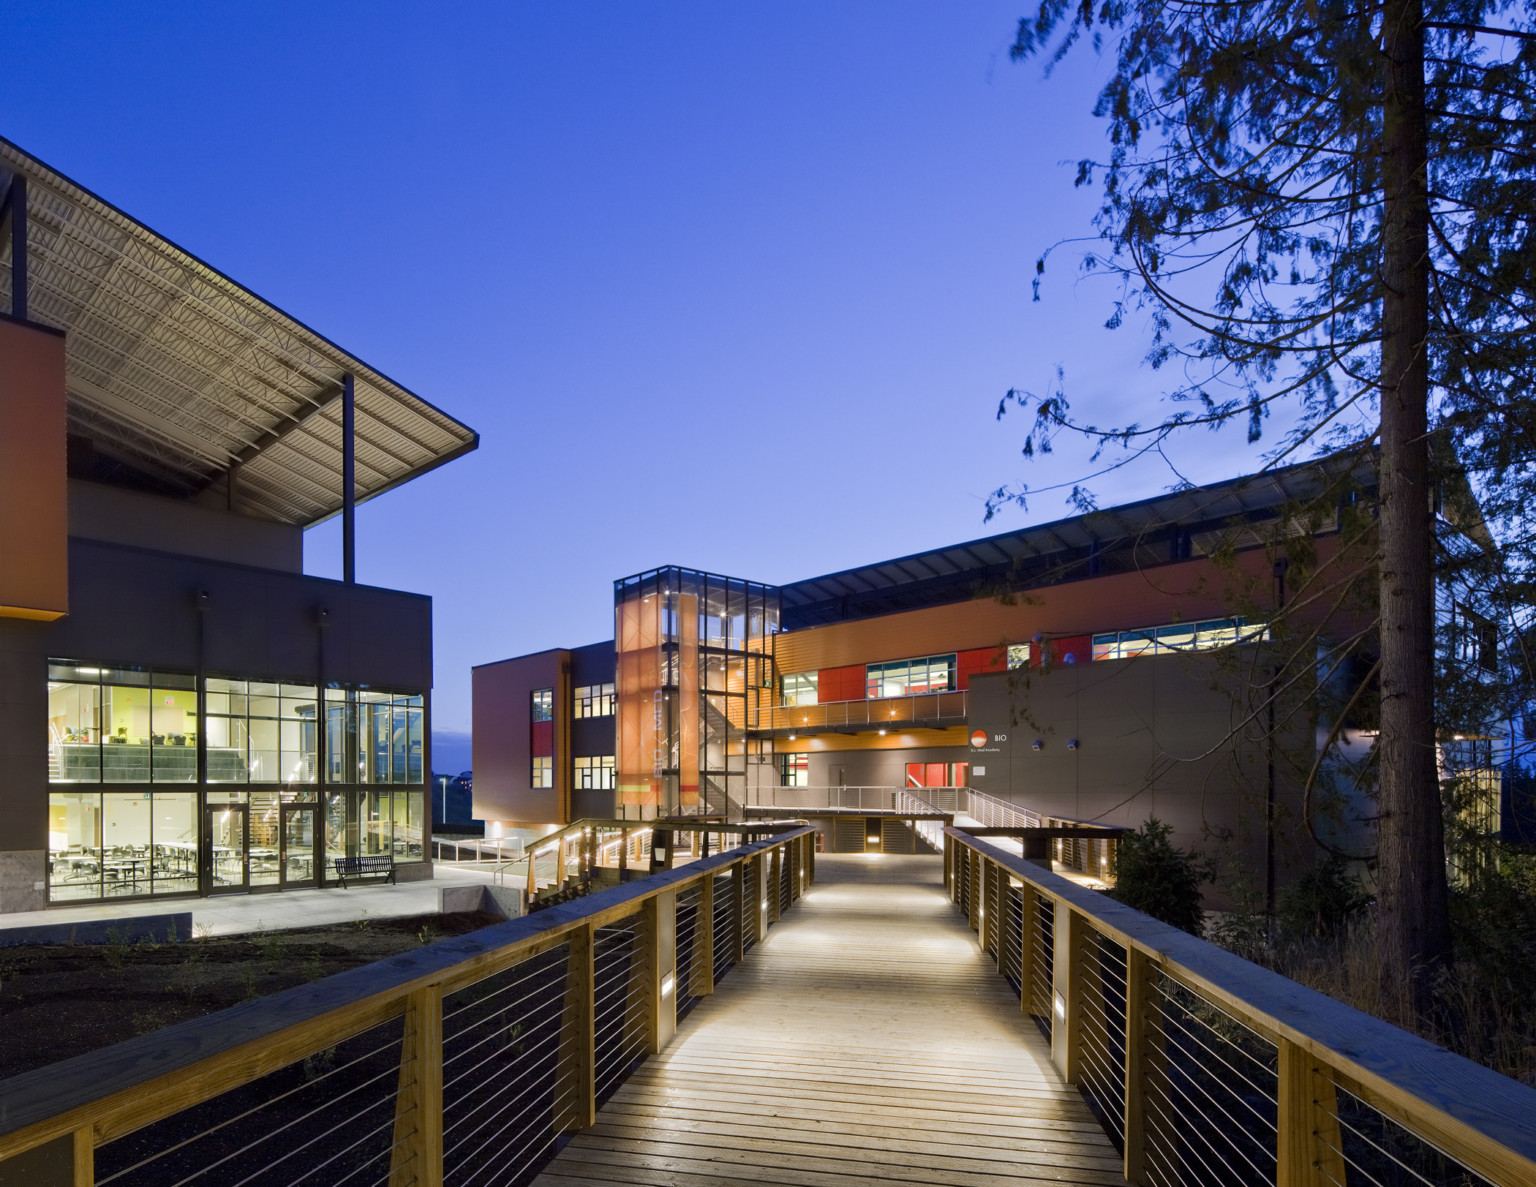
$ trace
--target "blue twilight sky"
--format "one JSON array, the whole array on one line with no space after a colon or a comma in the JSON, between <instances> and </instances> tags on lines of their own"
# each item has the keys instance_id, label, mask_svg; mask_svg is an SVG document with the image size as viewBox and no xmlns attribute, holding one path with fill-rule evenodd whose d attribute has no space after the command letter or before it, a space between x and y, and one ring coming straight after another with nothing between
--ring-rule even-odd
<instances>
[{"instance_id":1,"label":"blue twilight sky","mask_svg":"<svg viewBox=\"0 0 1536 1187\"><path fill-rule=\"evenodd\" d=\"M1062 366L1076 407L1098 420L1149 419L1166 379L1143 368L1144 325L1105 331L1106 282L1076 280L1070 254L1059 256L1040 304L1029 299L1035 256L1055 240L1089 233L1096 192L1073 190L1071 161L1103 151L1103 130L1089 115L1101 65L1084 53L1051 78L1006 56L1022 3L464 3L60 4L9 0L0 10L7 74L0 132L479 430L481 450L359 510L359 580L427 593L435 599L437 728L469 729L471 664L611 637L611 580L667 562L780 583L1064 515L1060 492L983 525L986 492L1023 476L1021 424L993 417L1009 386L1044 389ZM1233 475L1253 464L1240 431L1191 440L1177 461L1196 482ZM1148 465L1098 484L1105 504L1157 494L1172 476ZM339 527L309 532L306 569L339 576ZM1065 453L1028 475L1036 486L1081 473L1082 456Z\"/></svg>"}]
</instances>

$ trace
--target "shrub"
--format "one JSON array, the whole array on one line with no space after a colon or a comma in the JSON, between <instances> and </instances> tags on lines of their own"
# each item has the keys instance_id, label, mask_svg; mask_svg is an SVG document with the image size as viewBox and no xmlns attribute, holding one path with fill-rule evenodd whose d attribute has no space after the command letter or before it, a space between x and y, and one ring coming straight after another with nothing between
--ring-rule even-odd
<instances>
[{"instance_id":1,"label":"shrub","mask_svg":"<svg viewBox=\"0 0 1536 1187\"><path fill-rule=\"evenodd\" d=\"M1195 935L1202 934L1204 919L1201 885L1215 878L1211 862L1197 852L1178 849L1170 842L1172 828L1154 818L1148 818L1139 830L1120 836L1114 865L1115 887L1110 895L1119 902Z\"/></svg>"},{"instance_id":2,"label":"shrub","mask_svg":"<svg viewBox=\"0 0 1536 1187\"><path fill-rule=\"evenodd\" d=\"M1331 854L1312 870L1302 875L1279 896L1277 914L1282 933L1289 939L1329 939L1342 935L1370 903L1370 898L1342 858Z\"/></svg>"}]
</instances>

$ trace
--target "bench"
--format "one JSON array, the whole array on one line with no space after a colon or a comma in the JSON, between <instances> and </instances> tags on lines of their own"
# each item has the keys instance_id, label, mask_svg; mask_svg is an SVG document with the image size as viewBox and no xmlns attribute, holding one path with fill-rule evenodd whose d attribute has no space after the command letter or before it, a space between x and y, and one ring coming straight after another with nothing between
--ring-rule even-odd
<instances>
[{"instance_id":1,"label":"bench","mask_svg":"<svg viewBox=\"0 0 1536 1187\"><path fill-rule=\"evenodd\" d=\"M334 857L334 868L341 888L345 889L348 877L357 878L375 876L383 877L390 883L395 883L395 868L392 854L348 857Z\"/></svg>"}]
</instances>

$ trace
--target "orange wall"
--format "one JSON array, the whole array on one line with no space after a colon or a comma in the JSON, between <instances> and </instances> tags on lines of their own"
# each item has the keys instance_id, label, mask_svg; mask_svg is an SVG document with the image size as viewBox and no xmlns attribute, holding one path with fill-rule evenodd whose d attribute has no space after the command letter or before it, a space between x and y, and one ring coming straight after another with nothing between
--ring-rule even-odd
<instances>
[{"instance_id":1,"label":"orange wall","mask_svg":"<svg viewBox=\"0 0 1536 1187\"><path fill-rule=\"evenodd\" d=\"M38 327L0 320L0 616L52 620L68 611L68 490L66 468L65 340L61 334Z\"/></svg>"},{"instance_id":2,"label":"orange wall","mask_svg":"<svg viewBox=\"0 0 1536 1187\"><path fill-rule=\"evenodd\" d=\"M1230 614L1233 588L1246 579L1258 580L1260 589L1267 589L1269 560L1260 549L1239 556L1235 572L1221 569L1204 558L1137 572L1086 579L1016 595L1012 606L990 598L780 633L774 641L779 672L796 673L957 651L995 649L1009 642L1028 642L1038 631L1054 636L1092 634Z\"/></svg>"}]
</instances>

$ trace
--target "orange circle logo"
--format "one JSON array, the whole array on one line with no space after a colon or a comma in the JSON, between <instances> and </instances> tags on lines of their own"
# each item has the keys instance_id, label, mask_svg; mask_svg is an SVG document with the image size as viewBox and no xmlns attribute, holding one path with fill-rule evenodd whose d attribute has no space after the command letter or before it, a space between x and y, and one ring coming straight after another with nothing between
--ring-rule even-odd
<instances>
[{"instance_id":1,"label":"orange circle logo","mask_svg":"<svg viewBox=\"0 0 1536 1187\"><path fill-rule=\"evenodd\" d=\"M987 732L979 729L972 732L970 736L970 744L976 748L980 748L986 745L988 738Z\"/></svg>"}]
</instances>

